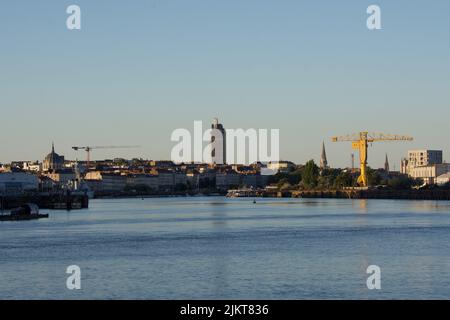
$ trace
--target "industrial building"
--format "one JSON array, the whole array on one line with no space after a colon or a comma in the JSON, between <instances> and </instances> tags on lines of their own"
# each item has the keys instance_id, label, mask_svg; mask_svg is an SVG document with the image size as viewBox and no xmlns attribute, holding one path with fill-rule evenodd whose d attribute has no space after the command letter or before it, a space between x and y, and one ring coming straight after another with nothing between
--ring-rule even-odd
<instances>
[{"instance_id":1,"label":"industrial building","mask_svg":"<svg viewBox=\"0 0 450 320\"><path fill-rule=\"evenodd\" d=\"M0 173L0 193L4 194L17 193L31 191L37 191L39 188L39 180L37 176L32 174L20 172L8 172L4 173Z\"/></svg>"}]
</instances>

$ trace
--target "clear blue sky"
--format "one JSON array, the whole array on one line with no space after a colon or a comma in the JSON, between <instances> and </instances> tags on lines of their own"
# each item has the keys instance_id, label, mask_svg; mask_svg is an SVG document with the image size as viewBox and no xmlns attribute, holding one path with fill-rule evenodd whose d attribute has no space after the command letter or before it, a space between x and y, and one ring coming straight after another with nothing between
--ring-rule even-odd
<instances>
[{"instance_id":1,"label":"clear blue sky","mask_svg":"<svg viewBox=\"0 0 450 320\"><path fill-rule=\"evenodd\" d=\"M170 158L170 133L177 128L192 128L194 119L209 123L216 115L227 128L280 128L282 158L300 162L320 156L321 143L325 139L330 165L345 166L350 162L351 144L331 144L329 137L363 130L413 135L416 139L413 143L382 143L374 145L369 156L370 166L381 167L387 151L393 168L409 148L444 148L444 157L449 161L450 71L450 2L446 0L396 1L207 0L77 1L30 1L14 0L0 3L0 163L15 160L41 160L50 151L51 141L55 141L56 150L68 158L84 158L84 154L71 151L71 145L142 145L141 149L96 151L93 158L122 156L161 159ZM82 9L82 31L66 30L66 6L77 3ZM382 31L369 31L366 27L366 7L377 3L382 9Z\"/></svg>"}]
</instances>

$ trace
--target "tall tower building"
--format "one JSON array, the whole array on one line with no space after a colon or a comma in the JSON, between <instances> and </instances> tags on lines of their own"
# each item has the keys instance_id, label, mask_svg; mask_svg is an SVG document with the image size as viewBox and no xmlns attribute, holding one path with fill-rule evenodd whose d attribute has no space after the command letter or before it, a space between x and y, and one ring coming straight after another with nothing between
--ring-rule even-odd
<instances>
[{"instance_id":1,"label":"tall tower building","mask_svg":"<svg viewBox=\"0 0 450 320\"><path fill-rule=\"evenodd\" d=\"M386 153L385 163L384 168L387 173L391 172L390 171L390 168L389 163L388 156Z\"/></svg>"},{"instance_id":2,"label":"tall tower building","mask_svg":"<svg viewBox=\"0 0 450 320\"><path fill-rule=\"evenodd\" d=\"M321 169L325 169L328 168L328 163L325 148L324 141L322 145L322 150L320 162L320 167Z\"/></svg>"},{"instance_id":3,"label":"tall tower building","mask_svg":"<svg viewBox=\"0 0 450 320\"><path fill-rule=\"evenodd\" d=\"M214 130L211 135L211 140L212 148L211 153L212 163L217 164L226 164L227 159L226 156L226 131L222 124L220 124L218 118L214 118L211 128Z\"/></svg>"}]
</instances>

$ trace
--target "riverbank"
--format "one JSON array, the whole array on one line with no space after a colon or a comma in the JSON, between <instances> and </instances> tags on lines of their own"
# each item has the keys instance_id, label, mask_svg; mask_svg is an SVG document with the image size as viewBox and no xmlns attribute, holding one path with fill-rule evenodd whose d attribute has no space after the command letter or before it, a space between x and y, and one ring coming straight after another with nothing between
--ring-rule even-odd
<instances>
[{"instance_id":1,"label":"riverbank","mask_svg":"<svg viewBox=\"0 0 450 320\"><path fill-rule=\"evenodd\" d=\"M227 192L214 191L196 192L185 192L187 191L181 192L182 191L176 192L153 192L149 193L145 192L127 192L124 191L120 192L96 192L94 198L97 199L126 198L156 198L179 197L185 197L218 196L226 196Z\"/></svg>"},{"instance_id":2,"label":"riverbank","mask_svg":"<svg viewBox=\"0 0 450 320\"><path fill-rule=\"evenodd\" d=\"M239 190L231 190L228 192L227 197L257 197L280 198L326 198L349 199L387 199L410 200L450 200L450 190L434 189L424 189L414 190L416 189L404 190L376 189L358 189L331 190L305 190L283 191L253 190L249 189Z\"/></svg>"}]
</instances>

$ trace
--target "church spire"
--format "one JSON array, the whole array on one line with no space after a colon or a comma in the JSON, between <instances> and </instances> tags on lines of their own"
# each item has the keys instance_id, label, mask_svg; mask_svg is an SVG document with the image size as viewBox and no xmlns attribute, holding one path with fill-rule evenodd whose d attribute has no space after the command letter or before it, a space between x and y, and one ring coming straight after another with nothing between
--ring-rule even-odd
<instances>
[{"instance_id":1,"label":"church spire","mask_svg":"<svg viewBox=\"0 0 450 320\"><path fill-rule=\"evenodd\" d=\"M55 153L54 143L52 140L52 153Z\"/></svg>"},{"instance_id":2,"label":"church spire","mask_svg":"<svg viewBox=\"0 0 450 320\"><path fill-rule=\"evenodd\" d=\"M387 152L386 154L385 163L384 167L385 165L385 170L388 174L390 171L390 169L388 157Z\"/></svg>"},{"instance_id":3,"label":"church spire","mask_svg":"<svg viewBox=\"0 0 450 320\"><path fill-rule=\"evenodd\" d=\"M320 162L320 168L322 169L326 169L328 167L328 163L325 149L325 145L323 141L322 148L322 150Z\"/></svg>"}]
</instances>

